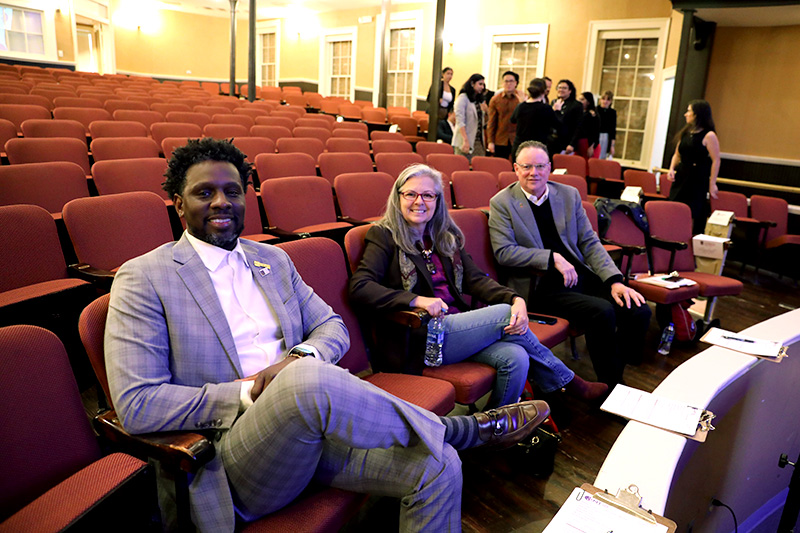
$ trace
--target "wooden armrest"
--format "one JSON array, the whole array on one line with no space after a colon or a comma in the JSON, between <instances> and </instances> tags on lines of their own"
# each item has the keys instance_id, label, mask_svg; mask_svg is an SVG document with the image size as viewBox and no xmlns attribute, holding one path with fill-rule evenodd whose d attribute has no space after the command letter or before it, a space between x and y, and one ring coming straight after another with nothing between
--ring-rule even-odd
<instances>
[{"instance_id":1,"label":"wooden armrest","mask_svg":"<svg viewBox=\"0 0 800 533\"><path fill-rule=\"evenodd\" d=\"M620 243L614 241L609 239L604 238L600 241L605 244L621 247L623 255L629 256L642 254L646 252L646 247L637 245L628 245Z\"/></svg>"},{"instance_id":2,"label":"wooden armrest","mask_svg":"<svg viewBox=\"0 0 800 533\"><path fill-rule=\"evenodd\" d=\"M283 240L289 241L290 240L297 240L302 238L306 238L311 235L307 233L298 233L290 232L274 226L264 228L265 233L276 236Z\"/></svg>"},{"instance_id":3,"label":"wooden armrest","mask_svg":"<svg viewBox=\"0 0 800 533\"><path fill-rule=\"evenodd\" d=\"M142 458L152 458L158 460L165 468L193 473L212 459L215 455L214 445L204 434L186 431L174 431L131 435L122 426L114 410L109 410L97 415L94 419L95 430L111 442L118 444L124 449L133 455Z\"/></svg>"},{"instance_id":4,"label":"wooden armrest","mask_svg":"<svg viewBox=\"0 0 800 533\"><path fill-rule=\"evenodd\" d=\"M419 310L421 311L400 311L387 315L387 318L392 321L410 328L414 329L418 328L427 323L429 316L425 311Z\"/></svg>"},{"instance_id":5,"label":"wooden armrest","mask_svg":"<svg viewBox=\"0 0 800 533\"><path fill-rule=\"evenodd\" d=\"M114 279L115 273L110 271L96 268L84 263L79 263L77 264L69 265L68 270L69 276L84 280L106 289L109 290Z\"/></svg>"},{"instance_id":6,"label":"wooden armrest","mask_svg":"<svg viewBox=\"0 0 800 533\"><path fill-rule=\"evenodd\" d=\"M341 222L345 222L357 226L366 225L370 224L370 222L352 218L348 216L337 216L337 220Z\"/></svg>"},{"instance_id":7,"label":"wooden armrest","mask_svg":"<svg viewBox=\"0 0 800 533\"><path fill-rule=\"evenodd\" d=\"M688 248L688 243L679 241L673 241L662 239L658 237L650 236L649 238L651 245L660 248L671 251L676 251L683 250Z\"/></svg>"}]
</instances>

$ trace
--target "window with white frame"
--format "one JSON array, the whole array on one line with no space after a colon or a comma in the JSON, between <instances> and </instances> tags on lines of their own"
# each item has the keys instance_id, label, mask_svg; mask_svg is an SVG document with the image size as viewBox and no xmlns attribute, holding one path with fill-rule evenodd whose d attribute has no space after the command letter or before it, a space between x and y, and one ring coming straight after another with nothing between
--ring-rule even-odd
<instances>
[{"instance_id":1,"label":"window with white frame","mask_svg":"<svg viewBox=\"0 0 800 533\"><path fill-rule=\"evenodd\" d=\"M414 101L413 84L416 67L415 52L416 30L412 28L399 28L390 30L389 62L387 68L387 105L405 107L412 110Z\"/></svg>"},{"instance_id":2,"label":"window with white frame","mask_svg":"<svg viewBox=\"0 0 800 533\"><path fill-rule=\"evenodd\" d=\"M484 56L484 72L487 72L487 87L499 89L502 83L502 73L510 70L517 73L520 79L518 87L524 89L532 79L543 76L546 50L548 26L544 24L538 25L526 25L492 26L485 28L485 42L490 44Z\"/></svg>"},{"instance_id":3,"label":"window with white frame","mask_svg":"<svg viewBox=\"0 0 800 533\"><path fill-rule=\"evenodd\" d=\"M354 96L356 35L356 28L340 28L328 34L322 41L320 68L320 79L323 85L320 92L327 96L337 96L352 100Z\"/></svg>"},{"instance_id":4,"label":"window with white frame","mask_svg":"<svg viewBox=\"0 0 800 533\"><path fill-rule=\"evenodd\" d=\"M44 55L45 51L42 17L42 12L34 10L26 9L0 4L0 13L2 17L0 21L3 32L3 40L0 44L0 50L5 51Z\"/></svg>"},{"instance_id":5,"label":"window with white frame","mask_svg":"<svg viewBox=\"0 0 800 533\"><path fill-rule=\"evenodd\" d=\"M276 60L277 56L276 51L276 33L271 32L260 34L261 42L261 59L260 63L261 75L261 80L260 84L263 86L277 86L277 64Z\"/></svg>"},{"instance_id":6,"label":"window with white frame","mask_svg":"<svg viewBox=\"0 0 800 533\"><path fill-rule=\"evenodd\" d=\"M600 96L607 90L614 93L613 106L617 113L617 123L615 157L625 164L646 168L654 137L655 123L668 24L668 19L648 19L641 20L590 22L590 38L586 77L593 92Z\"/></svg>"},{"instance_id":7,"label":"window with white frame","mask_svg":"<svg viewBox=\"0 0 800 533\"><path fill-rule=\"evenodd\" d=\"M279 76L279 46L280 40L279 25L279 21L265 21L258 23L257 28L258 41L256 57L257 71L257 83L261 86L278 86Z\"/></svg>"}]
</instances>

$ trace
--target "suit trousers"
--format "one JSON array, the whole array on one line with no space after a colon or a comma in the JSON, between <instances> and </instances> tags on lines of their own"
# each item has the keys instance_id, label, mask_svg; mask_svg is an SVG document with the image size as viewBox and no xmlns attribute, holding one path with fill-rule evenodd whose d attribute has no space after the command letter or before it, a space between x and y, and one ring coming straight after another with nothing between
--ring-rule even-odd
<instances>
[{"instance_id":1,"label":"suit trousers","mask_svg":"<svg viewBox=\"0 0 800 533\"><path fill-rule=\"evenodd\" d=\"M351 491L401 498L400 531L460 531L462 478L460 460L454 449L444 442L444 426L436 415L397 398L337 366L307 356L285 367L258 398L237 420L220 442L219 450L239 514L249 521L284 507L298 496L311 481Z\"/></svg>"},{"instance_id":2,"label":"suit trousers","mask_svg":"<svg viewBox=\"0 0 800 533\"><path fill-rule=\"evenodd\" d=\"M611 296L610 291L598 279L596 283L587 283L583 292L565 290L544 294L535 292L528 304L532 311L549 314L567 319L571 325L585 333L587 348L598 380L612 387L621 381L626 362L640 363L644 347L644 339L648 328L651 315L650 308L645 304L639 307L633 304L630 309L618 305Z\"/></svg>"}]
</instances>

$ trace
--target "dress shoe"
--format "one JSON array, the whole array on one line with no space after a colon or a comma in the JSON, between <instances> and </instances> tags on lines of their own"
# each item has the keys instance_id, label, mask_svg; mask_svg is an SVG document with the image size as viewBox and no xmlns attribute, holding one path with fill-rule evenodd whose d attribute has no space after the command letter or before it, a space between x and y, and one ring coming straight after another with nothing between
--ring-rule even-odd
<instances>
[{"instance_id":1,"label":"dress shoe","mask_svg":"<svg viewBox=\"0 0 800 533\"><path fill-rule=\"evenodd\" d=\"M502 449L510 447L527 437L548 417L550 410L546 402L539 400L532 400L504 406L484 412L480 412L473 415L478 421L479 434L483 443L476 447L482 449Z\"/></svg>"},{"instance_id":2,"label":"dress shoe","mask_svg":"<svg viewBox=\"0 0 800 533\"><path fill-rule=\"evenodd\" d=\"M607 384L600 382L590 382L586 381L576 374L574 378L568 383L564 387L565 392L571 396L590 402L606 397L609 389Z\"/></svg>"}]
</instances>

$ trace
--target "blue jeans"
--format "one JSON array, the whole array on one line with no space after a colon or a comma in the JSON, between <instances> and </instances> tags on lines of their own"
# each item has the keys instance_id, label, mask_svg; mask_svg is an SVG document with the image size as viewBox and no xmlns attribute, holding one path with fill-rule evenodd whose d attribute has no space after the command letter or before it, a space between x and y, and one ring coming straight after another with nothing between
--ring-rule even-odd
<instances>
[{"instance_id":1,"label":"blue jeans","mask_svg":"<svg viewBox=\"0 0 800 533\"><path fill-rule=\"evenodd\" d=\"M508 335L502 330L510 323L511 305L499 304L467 312L444 316L443 364L452 364L466 359L487 364L496 369L497 375L494 389L487 405L490 408L516 402L523 391L529 368L532 377L542 391L548 393L562 388L573 379L574 373L547 348L543 346L529 329L523 335Z\"/></svg>"}]
</instances>

